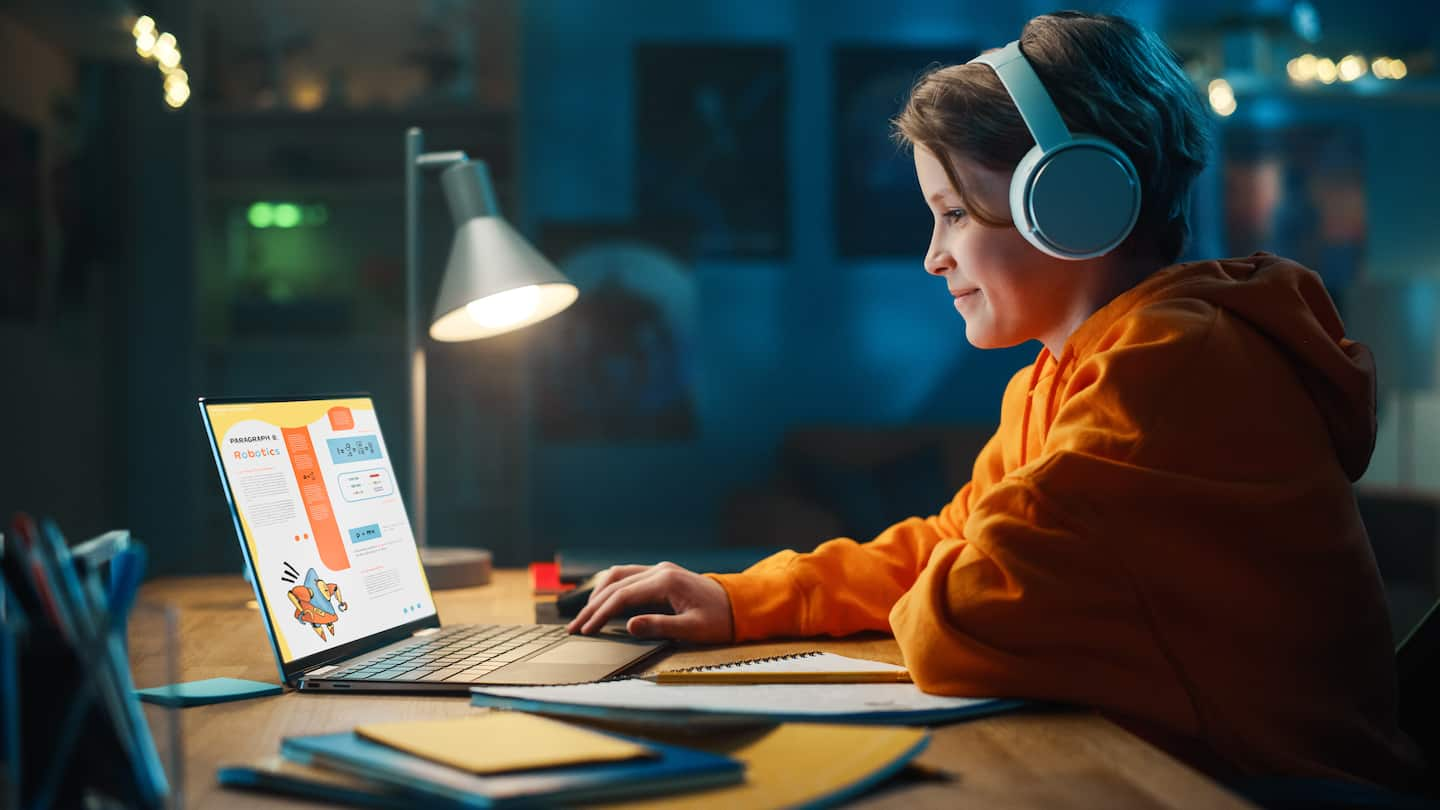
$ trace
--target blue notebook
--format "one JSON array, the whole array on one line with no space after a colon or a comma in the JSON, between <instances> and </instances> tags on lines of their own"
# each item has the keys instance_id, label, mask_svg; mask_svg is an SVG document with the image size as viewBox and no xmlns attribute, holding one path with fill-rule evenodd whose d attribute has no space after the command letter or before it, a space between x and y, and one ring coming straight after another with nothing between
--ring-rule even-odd
<instances>
[{"instance_id":1,"label":"blue notebook","mask_svg":"<svg viewBox=\"0 0 1440 810\"><path fill-rule=\"evenodd\" d=\"M659 755L655 758L483 776L464 772L346 733L283 738L280 754L293 761L343 771L402 788L411 794L438 799L450 806L493 808L544 806L602 801L700 789L736 783L744 778L743 764L729 757L668 745L634 739Z\"/></svg>"}]
</instances>

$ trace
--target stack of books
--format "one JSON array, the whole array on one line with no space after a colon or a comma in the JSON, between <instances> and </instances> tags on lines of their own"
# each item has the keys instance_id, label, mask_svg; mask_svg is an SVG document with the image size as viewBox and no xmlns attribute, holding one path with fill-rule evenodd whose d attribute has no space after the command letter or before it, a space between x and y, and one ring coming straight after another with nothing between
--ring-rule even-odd
<instances>
[{"instance_id":1,"label":"stack of books","mask_svg":"<svg viewBox=\"0 0 1440 810\"><path fill-rule=\"evenodd\" d=\"M491 807L568 805L623 801L625 807L728 807L771 808L830 804L872 788L904 766L926 747L931 733L922 725L979 717L1019 707L1021 701L943 697L919 692L902 667L825 653L803 654L570 686L475 687L471 695L477 714L450 720L372 724L341 733L285 738L278 758L220 771L220 782L231 787L272 790L373 807Z\"/></svg>"},{"instance_id":2,"label":"stack of books","mask_svg":"<svg viewBox=\"0 0 1440 810\"><path fill-rule=\"evenodd\" d=\"M731 757L659 742L633 739L523 712L489 711L462 718L433 721L377 723L338 733L289 737L282 740L279 757L248 765L223 767L218 781L229 787L272 791L368 807L500 808L567 805L678 793L739 783L745 774L742 763Z\"/></svg>"}]
</instances>

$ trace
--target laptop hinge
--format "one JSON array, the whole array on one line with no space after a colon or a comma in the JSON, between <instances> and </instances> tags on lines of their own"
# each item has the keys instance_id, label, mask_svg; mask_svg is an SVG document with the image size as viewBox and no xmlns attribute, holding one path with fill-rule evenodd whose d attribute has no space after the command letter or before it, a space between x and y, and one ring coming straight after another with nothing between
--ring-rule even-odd
<instances>
[{"instance_id":1,"label":"laptop hinge","mask_svg":"<svg viewBox=\"0 0 1440 810\"><path fill-rule=\"evenodd\" d=\"M339 665L325 665L306 672L305 675L311 677L322 677L330 672L338 669Z\"/></svg>"},{"instance_id":2,"label":"laptop hinge","mask_svg":"<svg viewBox=\"0 0 1440 810\"><path fill-rule=\"evenodd\" d=\"M427 628L419 630L412 634L412 638L426 636L439 632L440 628L436 627L434 628Z\"/></svg>"}]
</instances>

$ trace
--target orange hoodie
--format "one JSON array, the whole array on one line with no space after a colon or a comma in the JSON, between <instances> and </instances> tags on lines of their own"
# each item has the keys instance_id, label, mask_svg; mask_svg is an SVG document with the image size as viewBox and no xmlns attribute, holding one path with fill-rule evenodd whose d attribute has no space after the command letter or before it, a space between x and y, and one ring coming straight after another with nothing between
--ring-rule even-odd
<instances>
[{"instance_id":1,"label":"orange hoodie","mask_svg":"<svg viewBox=\"0 0 1440 810\"><path fill-rule=\"evenodd\" d=\"M1090 705L1130 730L1213 775L1300 775L1353 778L1395 786L1413 784L1420 756L1396 726L1393 642L1382 586L1350 485L1368 466L1376 430L1373 359L1367 347L1343 338L1343 324L1317 275L1288 260L1260 253L1248 258L1175 265L1158 271L1096 312L1073 333L1057 361L1047 350L1013 377L1004 394L1000 427L976 460L972 479L938 515L901 521L867 544L835 538L807 554L781 552L736 575L712 575L730 594L736 640L891 630L920 688L941 694L1018 697Z\"/></svg>"}]
</instances>

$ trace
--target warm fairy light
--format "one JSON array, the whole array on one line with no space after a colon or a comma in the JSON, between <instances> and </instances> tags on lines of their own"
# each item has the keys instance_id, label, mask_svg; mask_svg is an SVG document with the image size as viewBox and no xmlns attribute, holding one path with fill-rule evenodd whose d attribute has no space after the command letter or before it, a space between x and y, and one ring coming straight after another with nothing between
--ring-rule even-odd
<instances>
[{"instance_id":1,"label":"warm fairy light","mask_svg":"<svg viewBox=\"0 0 1440 810\"><path fill-rule=\"evenodd\" d=\"M1215 112L1222 116L1229 116L1236 110L1237 104L1232 87L1226 79L1218 78L1211 81L1208 86L1209 102Z\"/></svg>"},{"instance_id":2,"label":"warm fairy light","mask_svg":"<svg viewBox=\"0 0 1440 810\"><path fill-rule=\"evenodd\" d=\"M169 72L179 67L181 55L179 50L173 48L161 53L157 53L157 61L163 72Z\"/></svg>"},{"instance_id":3,"label":"warm fairy light","mask_svg":"<svg viewBox=\"0 0 1440 810\"><path fill-rule=\"evenodd\" d=\"M136 37L136 53L143 58L149 58L153 56L157 40L153 31L142 33Z\"/></svg>"},{"instance_id":4,"label":"warm fairy light","mask_svg":"<svg viewBox=\"0 0 1440 810\"><path fill-rule=\"evenodd\" d=\"M1319 81L1327 85L1333 83L1338 77L1338 69L1334 62L1328 58L1320 58L1316 64L1316 75Z\"/></svg>"},{"instance_id":5,"label":"warm fairy light","mask_svg":"<svg viewBox=\"0 0 1440 810\"><path fill-rule=\"evenodd\" d=\"M136 21L132 28L132 35L138 40L144 35L148 34L153 36L155 25L154 19L147 15L141 15Z\"/></svg>"},{"instance_id":6,"label":"warm fairy light","mask_svg":"<svg viewBox=\"0 0 1440 810\"><path fill-rule=\"evenodd\" d=\"M167 91L174 85L184 84L188 85L188 75L186 71L178 67L167 73L164 81L164 85Z\"/></svg>"},{"instance_id":7,"label":"warm fairy light","mask_svg":"<svg viewBox=\"0 0 1440 810\"><path fill-rule=\"evenodd\" d=\"M1390 60L1389 69L1390 78L1395 79L1402 79L1407 75L1408 71L1406 64L1402 59L1397 58Z\"/></svg>"},{"instance_id":8,"label":"warm fairy light","mask_svg":"<svg viewBox=\"0 0 1440 810\"><path fill-rule=\"evenodd\" d=\"M1307 82L1316 79L1317 57L1310 53L1306 53L1292 60L1293 70L1290 74L1296 81ZM1288 71L1290 66L1286 65Z\"/></svg>"},{"instance_id":9,"label":"warm fairy light","mask_svg":"<svg viewBox=\"0 0 1440 810\"><path fill-rule=\"evenodd\" d=\"M1351 82L1367 73L1367 64L1363 57L1356 54L1349 54L1342 59L1338 66L1338 74L1341 82Z\"/></svg>"},{"instance_id":10,"label":"warm fairy light","mask_svg":"<svg viewBox=\"0 0 1440 810\"><path fill-rule=\"evenodd\" d=\"M189 98L191 93L188 84L174 84L176 85L166 87L165 96L166 103L172 108L177 109L184 105Z\"/></svg>"},{"instance_id":11,"label":"warm fairy light","mask_svg":"<svg viewBox=\"0 0 1440 810\"><path fill-rule=\"evenodd\" d=\"M154 43L153 52L157 59L162 59L168 54L177 50L177 45L176 38L169 32L159 34Z\"/></svg>"},{"instance_id":12,"label":"warm fairy light","mask_svg":"<svg viewBox=\"0 0 1440 810\"><path fill-rule=\"evenodd\" d=\"M1386 79L1390 78L1389 68L1392 60L1387 57L1382 56L1376 58L1371 64L1371 71L1378 79Z\"/></svg>"}]
</instances>

